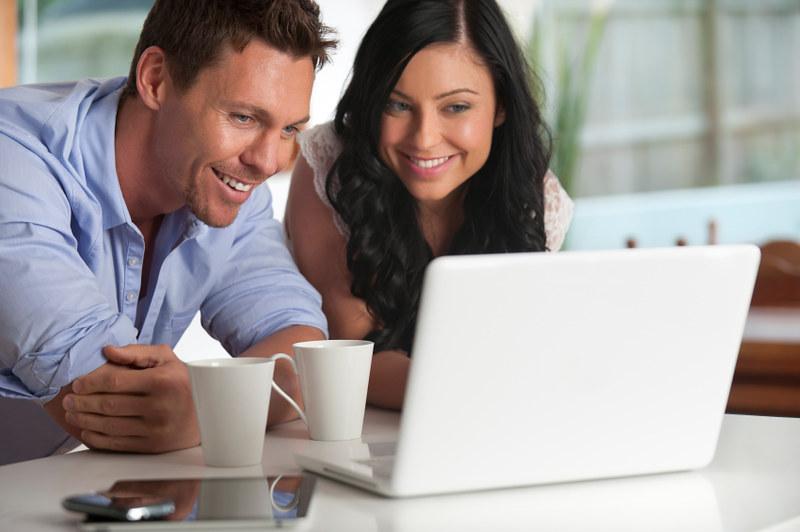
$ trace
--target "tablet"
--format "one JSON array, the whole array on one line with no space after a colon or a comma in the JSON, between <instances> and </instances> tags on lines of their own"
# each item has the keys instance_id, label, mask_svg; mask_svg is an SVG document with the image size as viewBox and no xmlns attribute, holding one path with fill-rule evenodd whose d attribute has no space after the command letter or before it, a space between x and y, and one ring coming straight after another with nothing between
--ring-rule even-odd
<instances>
[{"instance_id":1,"label":"tablet","mask_svg":"<svg viewBox=\"0 0 800 532\"><path fill-rule=\"evenodd\" d=\"M116 482L110 489L99 493L107 497L157 497L174 501L175 511L162 519L130 522L91 517L79 524L82 531L113 531L199 529L210 530L248 528L281 527L297 525L308 515L315 482L315 478L309 474L262 477L141 480L124 480Z\"/></svg>"}]
</instances>

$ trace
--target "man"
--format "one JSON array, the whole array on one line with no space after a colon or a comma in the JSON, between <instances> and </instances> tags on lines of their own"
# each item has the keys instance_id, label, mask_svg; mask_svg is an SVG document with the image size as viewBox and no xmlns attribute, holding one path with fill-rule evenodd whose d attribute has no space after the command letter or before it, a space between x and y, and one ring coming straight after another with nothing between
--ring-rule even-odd
<instances>
[{"instance_id":1,"label":"man","mask_svg":"<svg viewBox=\"0 0 800 532\"><path fill-rule=\"evenodd\" d=\"M199 308L204 326L233 355L263 356L290 351L294 341L324 338L326 326L318 295L297 271L284 244L282 228L272 217L270 192L260 184L289 163L297 131L307 120L314 73L335 45L312 0L157 0L145 22L128 79L11 88L0 92L0 431L0 463L43 456L75 446L75 438L94 448L134 452L161 452L198 445L199 435L186 367L171 351ZM289 364L277 363L274 379L296 398L300 394ZM270 423L291 419L293 410L276 397L270 403Z\"/></svg>"}]
</instances>

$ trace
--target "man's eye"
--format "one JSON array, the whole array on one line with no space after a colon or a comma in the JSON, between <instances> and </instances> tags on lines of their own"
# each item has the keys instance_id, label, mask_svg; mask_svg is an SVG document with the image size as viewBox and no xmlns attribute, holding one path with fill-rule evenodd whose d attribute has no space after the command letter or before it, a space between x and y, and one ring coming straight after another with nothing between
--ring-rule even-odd
<instances>
[{"instance_id":1,"label":"man's eye","mask_svg":"<svg viewBox=\"0 0 800 532\"><path fill-rule=\"evenodd\" d=\"M234 122L244 125L252 123L253 118L247 115L234 113L230 115Z\"/></svg>"},{"instance_id":2,"label":"man's eye","mask_svg":"<svg viewBox=\"0 0 800 532\"><path fill-rule=\"evenodd\" d=\"M294 126L288 126L283 128L282 132L283 132L284 136L291 137L295 136L299 131L298 127Z\"/></svg>"}]
</instances>

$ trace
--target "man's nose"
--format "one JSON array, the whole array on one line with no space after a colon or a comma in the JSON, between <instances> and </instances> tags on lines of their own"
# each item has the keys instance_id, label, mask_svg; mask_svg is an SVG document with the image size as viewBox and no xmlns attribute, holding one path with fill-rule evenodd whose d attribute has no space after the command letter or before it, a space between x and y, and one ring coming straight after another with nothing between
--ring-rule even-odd
<instances>
[{"instance_id":1,"label":"man's nose","mask_svg":"<svg viewBox=\"0 0 800 532\"><path fill-rule=\"evenodd\" d=\"M279 152L281 141L280 133L274 133L266 131L258 136L247 148L242 154L240 158L241 162L246 165L265 178L272 176L280 170Z\"/></svg>"}]
</instances>

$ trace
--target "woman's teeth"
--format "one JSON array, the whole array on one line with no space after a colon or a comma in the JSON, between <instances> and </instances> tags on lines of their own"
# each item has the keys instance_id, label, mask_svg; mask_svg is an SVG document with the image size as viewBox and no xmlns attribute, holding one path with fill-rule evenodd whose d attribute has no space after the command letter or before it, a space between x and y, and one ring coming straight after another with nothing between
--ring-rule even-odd
<instances>
[{"instance_id":1,"label":"woman's teeth","mask_svg":"<svg viewBox=\"0 0 800 532\"><path fill-rule=\"evenodd\" d=\"M409 157L412 163L417 166L422 168L427 169L433 168L442 165L451 157L447 156L443 157L434 159L418 159L413 157Z\"/></svg>"}]
</instances>

